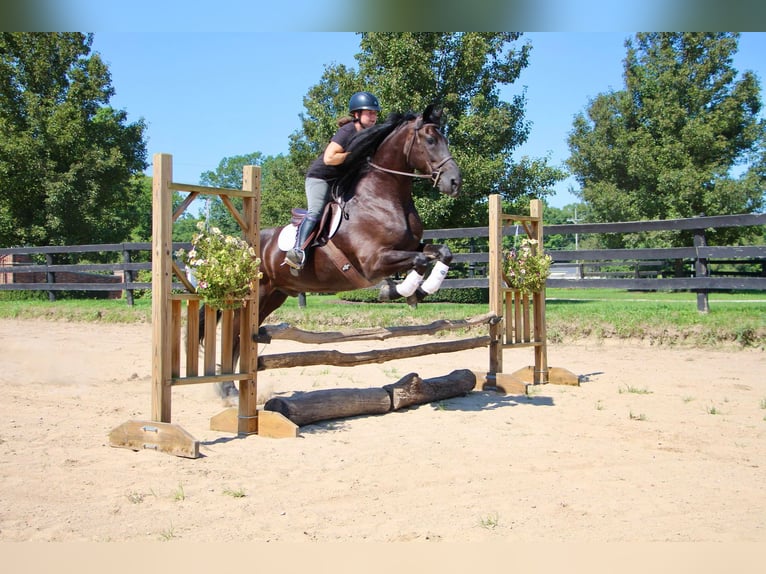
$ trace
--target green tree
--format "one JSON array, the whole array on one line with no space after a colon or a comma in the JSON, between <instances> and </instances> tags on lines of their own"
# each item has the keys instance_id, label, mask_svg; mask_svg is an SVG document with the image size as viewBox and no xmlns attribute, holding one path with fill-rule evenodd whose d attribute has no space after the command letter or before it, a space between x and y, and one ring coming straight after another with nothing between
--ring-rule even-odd
<instances>
[{"instance_id":1,"label":"green tree","mask_svg":"<svg viewBox=\"0 0 766 574\"><path fill-rule=\"evenodd\" d=\"M427 104L435 103L445 109L444 135L449 139L451 152L463 172L464 184L460 197L455 199L441 195L426 182L415 182L415 202L426 226L431 228L475 225L487 218L486 196L497 192L509 201L524 197L544 197L552 193L554 183L566 177L562 170L548 166L546 158L512 161L512 151L526 140L530 127L524 119L525 95L517 95L509 102L500 99L499 87L515 82L528 61L531 44L515 45L521 35L517 33L362 33L357 71L341 65L327 66L319 84L312 87L304 100L306 112L301 115L302 129L291 137L291 159L304 170L324 148L337 127L337 119L347 114L348 99L357 90L371 90L381 101L383 118L390 112L422 111Z\"/></svg>"},{"instance_id":2,"label":"green tree","mask_svg":"<svg viewBox=\"0 0 766 574\"><path fill-rule=\"evenodd\" d=\"M288 157L281 155L264 157L260 151L248 154L223 158L215 171L208 171L201 174L200 183L206 186L235 189L241 189L243 168L248 165L261 166L261 208L260 227L265 228L289 223L291 208L305 205L303 176ZM227 234L238 236L241 231L238 225L228 210L219 198L210 196L209 215L207 211L208 206L203 207L204 215L211 225L215 225ZM242 200L236 197L231 200L238 210L242 208Z\"/></svg>"},{"instance_id":3,"label":"green tree","mask_svg":"<svg viewBox=\"0 0 766 574\"><path fill-rule=\"evenodd\" d=\"M627 55L624 62L625 90L598 95L589 105L587 112L576 117L569 141L571 155L567 162L581 186L579 195L589 206L589 221L600 222L682 218L751 212L763 208L766 171L766 122L757 118L761 107L758 79L748 70L737 80L737 72L732 66L732 55L737 51L738 33L645 33L626 41ZM664 233L650 237L611 236L609 246L636 246L648 241L655 245L690 245L690 238L683 234ZM742 230L719 230L708 235L709 241L735 242Z\"/></svg>"},{"instance_id":4,"label":"green tree","mask_svg":"<svg viewBox=\"0 0 766 574\"><path fill-rule=\"evenodd\" d=\"M126 240L139 222L137 204L141 202L140 178L133 177L146 167L146 149L143 139L145 127L143 120L128 124L126 112L109 107L108 102L113 93L109 71L98 54L90 55L92 36L78 33L5 33L0 33L0 245L53 245L114 242Z\"/></svg>"}]
</instances>

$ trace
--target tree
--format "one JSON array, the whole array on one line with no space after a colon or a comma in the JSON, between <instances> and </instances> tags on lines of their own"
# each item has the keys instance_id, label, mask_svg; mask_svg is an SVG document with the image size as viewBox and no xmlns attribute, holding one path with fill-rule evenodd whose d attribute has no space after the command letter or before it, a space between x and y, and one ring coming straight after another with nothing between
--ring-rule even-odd
<instances>
[{"instance_id":1,"label":"tree","mask_svg":"<svg viewBox=\"0 0 766 574\"><path fill-rule=\"evenodd\" d=\"M579 195L589 206L589 221L599 222L683 218L752 212L763 207L766 172L766 122L757 118L761 107L758 81L752 72L747 71L739 79L731 61L739 40L737 33L645 33L626 41L627 54L624 64L626 89L599 95L589 105L586 115L577 115L569 140L571 155L567 162L581 186ZM673 235L653 236L654 245L690 245L690 238L683 234ZM735 241L739 231L732 229L709 233L708 240ZM625 246L626 238L613 237L609 246Z\"/></svg>"},{"instance_id":2,"label":"tree","mask_svg":"<svg viewBox=\"0 0 766 574\"><path fill-rule=\"evenodd\" d=\"M390 112L422 111L427 104L435 103L444 108L446 121L442 129L449 140L452 154L463 172L464 184L460 197L455 199L441 195L427 182L415 182L415 202L427 228L475 225L487 218L486 196L497 192L509 201L522 197L544 197L552 193L552 185L566 176L561 170L548 166L546 159L511 161L512 151L526 140L530 127L524 119L525 96L517 95L509 103L500 99L498 87L515 82L527 63L531 45L525 44L517 48L513 45L521 36L517 33L362 33L358 72L341 65L327 67L319 84L312 87L304 100L306 112L301 115L303 129L291 137L291 159L304 170L324 148L337 127L337 118L348 114L347 105L352 92L368 89L380 98L383 118Z\"/></svg>"},{"instance_id":3,"label":"tree","mask_svg":"<svg viewBox=\"0 0 766 574\"><path fill-rule=\"evenodd\" d=\"M56 245L125 241L138 223L139 211L134 207L141 201L140 178L135 178L146 166L146 148L143 139L145 127L143 120L128 124L126 113L107 106L113 92L108 68L97 54L89 55L93 36L77 33L0 33L0 245Z\"/></svg>"},{"instance_id":4,"label":"tree","mask_svg":"<svg viewBox=\"0 0 766 574\"><path fill-rule=\"evenodd\" d=\"M260 151L248 154L223 158L215 171L208 171L201 174L200 181L202 185L222 188L241 189L243 168L248 165L261 166L261 207L260 228L289 224L291 207L305 206L303 175L297 171L295 164L283 155L264 157ZM239 226L219 198L211 197L210 214L205 216L210 223L219 227L224 233L237 236L242 232ZM238 209L242 209L242 200L236 197L231 200Z\"/></svg>"}]
</instances>

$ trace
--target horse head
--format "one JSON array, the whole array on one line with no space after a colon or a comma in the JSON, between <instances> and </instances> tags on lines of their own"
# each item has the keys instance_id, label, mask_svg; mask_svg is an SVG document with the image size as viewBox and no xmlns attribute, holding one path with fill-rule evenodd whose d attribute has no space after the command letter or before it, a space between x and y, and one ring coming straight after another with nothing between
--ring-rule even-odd
<instances>
[{"instance_id":1,"label":"horse head","mask_svg":"<svg viewBox=\"0 0 766 574\"><path fill-rule=\"evenodd\" d=\"M451 197L457 197L462 183L462 178L459 167L451 155L448 146L447 141L440 130L442 110L430 104L420 117L414 121L412 137L408 142L405 153L409 166L425 174L429 174L434 186L438 188L441 192Z\"/></svg>"}]
</instances>

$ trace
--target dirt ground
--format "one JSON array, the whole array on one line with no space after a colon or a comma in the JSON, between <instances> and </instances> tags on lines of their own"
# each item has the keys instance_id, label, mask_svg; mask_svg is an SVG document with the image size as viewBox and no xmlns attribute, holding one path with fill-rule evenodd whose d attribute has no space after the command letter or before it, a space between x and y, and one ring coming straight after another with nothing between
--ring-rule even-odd
<instances>
[{"instance_id":1,"label":"dirt ground","mask_svg":"<svg viewBox=\"0 0 766 574\"><path fill-rule=\"evenodd\" d=\"M109 446L108 433L126 420L150 418L151 326L0 320L0 541L235 541L330 542L621 541L766 542L766 354L765 350L658 348L639 343L589 342L548 346L549 365L567 369L583 378L580 387L546 385L534 388L531 396L506 396L484 391L383 415L357 417L302 426L299 439L239 437L209 430L209 419L223 408L211 385L177 387L173 392L173 420L201 441L201 459L184 459L148 450L134 451ZM268 371L258 374L261 394L343 387L381 387L413 371L428 379L461 368L487 370L486 348L359 367L309 367ZM531 349L505 351L506 372L532 364ZM277 341L260 349L263 354L311 348L297 343ZM340 351L379 348L381 343L362 342L340 346Z\"/></svg>"}]
</instances>

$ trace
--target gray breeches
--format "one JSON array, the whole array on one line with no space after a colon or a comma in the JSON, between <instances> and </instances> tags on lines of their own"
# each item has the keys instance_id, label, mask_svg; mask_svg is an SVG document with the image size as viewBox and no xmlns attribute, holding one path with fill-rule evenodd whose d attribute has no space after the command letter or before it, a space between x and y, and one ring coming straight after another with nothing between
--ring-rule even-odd
<instances>
[{"instance_id":1,"label":"gray breeches","mask_svg":"<svg viewBox=\"0 0 766 574\"><path fill-rule=\"evenodd\" d=\"M306 178L305 183L305 191L307 199L307 205L308 215L318 219L321 217L324 206L330 200L330 186L327 181L316 178Z\"/></svg>"}]
</instances>

